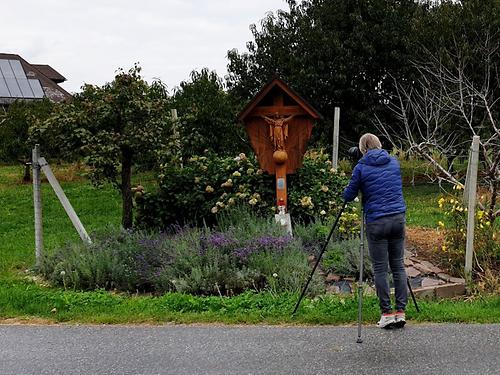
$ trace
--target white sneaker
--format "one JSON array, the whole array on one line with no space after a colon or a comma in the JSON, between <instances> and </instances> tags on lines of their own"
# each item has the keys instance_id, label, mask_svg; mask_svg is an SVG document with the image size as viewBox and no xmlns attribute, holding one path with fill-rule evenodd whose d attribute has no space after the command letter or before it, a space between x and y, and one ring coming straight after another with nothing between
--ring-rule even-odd
<instances>
[{"instance_id":1,"label":"white sneaker","mask_svg":"<svg viewBox=\"0 0 500 375\"><path fill-rule=\"evenodd\" d=\"M388 329L393 327L396 322L395 315L394 313L390 313L386 314L382 314L381 318L380 319L377 323L377 327L382 328Z\"/></svg>"},{"instance_id":2,"label":"white sneaker","mask_svg":"<svg viewBox=\"0 0 500 375\"><path fill-rule=\"evenodd\" d=\"M399 328L403 328L406 323L405 316L405 312L403 311L397 311L395 314L395 320L394 327Z\"/></svg>"}]
</instances>

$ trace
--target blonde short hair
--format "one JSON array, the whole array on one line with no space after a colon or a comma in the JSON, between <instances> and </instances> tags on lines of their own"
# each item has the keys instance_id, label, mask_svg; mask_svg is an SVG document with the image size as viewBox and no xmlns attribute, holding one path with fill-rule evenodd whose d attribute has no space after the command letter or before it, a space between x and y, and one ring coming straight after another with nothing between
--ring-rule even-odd
<instances>
[{"instance_id":1,"label":"blonde short hair","mask_svg":"<svg viewBox=\"0 0 500 375\"><path fill-rule=\"evenodd\" d=\"M382 147L381 143L378 137L370 133L366 133L360 138L359 143L359 148L362 154L364 154L368 151L372 149L381 149Z\"/></svg>"}]
</instances>

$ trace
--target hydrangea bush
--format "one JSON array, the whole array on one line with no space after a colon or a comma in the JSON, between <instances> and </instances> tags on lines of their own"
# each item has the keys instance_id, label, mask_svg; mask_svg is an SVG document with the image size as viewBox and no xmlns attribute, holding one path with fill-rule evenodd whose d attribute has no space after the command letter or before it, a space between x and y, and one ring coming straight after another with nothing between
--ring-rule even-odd
<instances>
[{"instance_id":1,"label":"hydrangea bush","mask_svg":"<svg viewBox=\"0 0 500 375\"><path fill-rule=\"evenodd\" d=\"M162 166L159 176L159 191L150 193L140 194L135 198L138 210L137 225L141 227L162 228L174 223L214 224L217 220L217 216L229 208L241 203L263 216L269 216L275 213L275 178L260 169L255 156L240 154L234 158L221 158L211 154L189 158L182 167L167 165ZM315 218L326 219L337 212L342 202L341 194L348 181L345 173L333 169L328 156L322 152L310 152L305 155L303 167L297 170L297 173L288 177L289 211L294 220L309 222ZM347 213L354 213L350 207Z\"/></svg>"}]
</instances>

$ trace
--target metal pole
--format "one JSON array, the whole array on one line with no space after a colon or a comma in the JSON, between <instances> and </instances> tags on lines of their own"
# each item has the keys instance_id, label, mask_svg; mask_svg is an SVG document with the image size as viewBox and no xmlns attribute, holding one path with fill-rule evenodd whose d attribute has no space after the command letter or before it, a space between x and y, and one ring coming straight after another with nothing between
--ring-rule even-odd
<instances>
[{"instance_id":1,"label":"metal pole","mask_svg":"<svg viewBox=\"0 0 500 375\"><path fill-rule=\"evenodd\" d=\"M42 211L41 182L41 168L39 164L40 150L39 144L36 144L34 149L32 151L33 184L34 210L35 238L35 252L36 264L37 269L40 266L41 258L43 251L43 234Z\"/></svg>"},{"instance_id":2,"label":"metal pole","mask_svg":"<svg viewBox=\"0 0 500 375\"><path fill-rule=\"evenodd\" d=\"M364 217L363 210L361 210L361 214L360 237L360 262L359 271L358 294L358 336L356 342L361 344L363 341L361 337L362 323L362 309L363 287L363 278L364 256Z\"/></svg>"},{"instance_id":3,"label":"metal pole","mask_svg":"<svg viewBox=\"0 0 500 375\"><path fill-rule=\"evenodd\" d=\"M92 242L89 236L79 218L65 194L63 190L58 182L46 160L43 157L38 159L38 165L44 173L67 214L80 236L83 241L89 244Z\"/></svg>"},{"instance_id":4,"label":"metal pole","mask_svg":"<svg viewBox=\"0 0 500 375\"><path fill-rule=\"evenodd\" d=\"M473 242L474 238L474 219L476 203L477 174L478 170L479 150L479 144L480 136L473 136L472 149L470 160L470 166L468 167L470 174L467 179L467 203L468 207L467 218L467 230L466 245L465 268L464 270L467 282L470 283L472 279Z\"/></svg>"},{"instance_id":5,"label":"metal pole","mask_svg":"<svg viewBox=\"0 0 500 375\"><path fill-rule=\"evenodd\" d=\"M411 279L407 278L407 285L409 290L414 304L417 312L420 312L420 310L416 300L416 298L413 291L411 285L410 280Z\"/></svg>"},{"instance_id":6,"label":"metal pole","mask_svg":"<svg viewBox=\"0 0 500 375\"><path fill-rule=\"evenodd\" d=\"M313 276L315 271L318 266L322 256L325 251L330 240L337 225L342 214L344 210L347 205L347 202L344 202L337 216L335 221L325 242L319 255L311 273L304 287L297 303L292 313L293 316L296 312L307 290L309 284Z\"/></svg>"},{"instance_id":7,"label":"metal pole","mask_svg":"<svg viewBox=\"0 0 500 375\"><path fill-rule=\"evenodd\" d=\"M333 168L337 169L338 167L338 159L339 137L339 127L340 109L339 107L335 107L334 112L334 122L333 141L332 160L332 164Z\"/></svg>"}]
</instances>

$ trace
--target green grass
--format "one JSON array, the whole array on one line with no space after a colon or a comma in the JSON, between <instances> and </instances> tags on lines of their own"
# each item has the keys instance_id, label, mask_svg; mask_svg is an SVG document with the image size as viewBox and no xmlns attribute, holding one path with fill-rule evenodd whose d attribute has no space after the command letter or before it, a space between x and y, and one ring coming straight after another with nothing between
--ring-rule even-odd
<instances>
[{"instance_id":1,"label":"green grass","mask_svg":"<svg viewBox=\"0 0 500 375\"><path fill-rule=\"evenodd\" d=\"M407 206L407 224L411 226L417 226L435 228L439 220L443 220L444 216L443 211L439 209L437 201L442 193L437 184L422 184L424 185L406 186L402 189Z\"/></svg>"},{"instance_id":2,"label":"green grass","mask_svg":"<svg viewBox=\"0 0 500 375\"><path fill-rule=\"evenodd\" d=\"M18 184L23 172L21 167L0 166L0 319L14 318L27 319L39 318L54 322L115 323L157 323L169 321L183 323L199 322L258 323L280 324L287 323L326 324L347 324L356 321L357 301L355 297L326 296L312 300L305 299L297 316L292 319L291 314L298 295L280 295L247 293L231 298L207 297L196 297L179 294L168 294L160 297L118 295L104 291L88 292L68 291L58 288L46 288L28 280L26 270L34 265L34 242L32 189L31 185ZM83 223L89 232L101 230L109 225L120 225L121 200L118 192L109 185L97 190L85 179L60 183ZM419 301L423 312L417 315L411 305L407 316L412 320L424 322L500 322L500 296L467 300ZM44 244L47 252L68 241L79 241L78 236L49 185L43 183ZM434 185L425 185L405 188L405 197L408 204L408 224L434 227L439 217L437 206L439 191ZM364 321L372 323L376 322L379 313L377 299L371 295L364 299ZM149 175L139 177L150 181Z\"/></svg>"},{"instance_id":3,"label":"green grass","mask_svg":"<svg viewBox=\"0 0 500 375\"><path fill-rule=\"evenodd\" d=\"M0 167L0 180L0 275L13 269L24 269L32 267L34 263L34 241L33 192L31 184L18 184L19 176L15 174L15 167ZM121 205L119 193L110 186L99 189L94 188L88 181L61 182L61 185L88 232L98 230L110 224L119 225ZM42 188L44 243L45 249L52 249L68 241L78 241L79 237L49 184L43 183Z\"/></svg>"},{"instance_id":4,"label":"green grass","mask_svg":"<svg viewBox=\"0 0 500 375\"><path fill-rule=\"evenodd\" d=\"M0 282L0 319L42 319L52 322L74 322L108 324L127 323L159 323L166 322L189 323L199 322L208 323L214 322L254 324L258 323L277 324L348 324L356 322L358 301L355 297L326 296L304 300L296 316L292 317L291 313L298 298L297 294L245 293L232 298L208 297L195 297L190 295L171 293L159 297L115 295L104 291L88 292L78 292L44 288L29 282L5 282ZM418 322L451 322L500 323L500 295L469 300L461 300L419 301L421 312L417 314L412 304L407 311L407 319ZM364 323L375 323L379 316L378 302L375 296L366 296L363 301Z\"/></svg>"},{"instance_id":5,"label":"green grass","mask_svg":"<svg viewBox=\"0 0 500 375\"><path fill-rule=\"evenodd\" d=\"M33 267L34 261L34 240L33 195L32 185L19 183L22 177L22 167L14 166L0 166L0 276L15 270L22 270ZM110 225L119 226L121 219L121 198L118 190L108 184L101 188L96 188L86 179L82 178L69 182L61 182L62 187L88 233L101 230ZM77 233L48 182L42 182L42 204L44 245L45 249L49 251L66 242L80 240ZM150 187L151 174L140 174L134 181ZM58 167L53 165L53 170L57 171Z\"/></svg>"}]
</instances>

